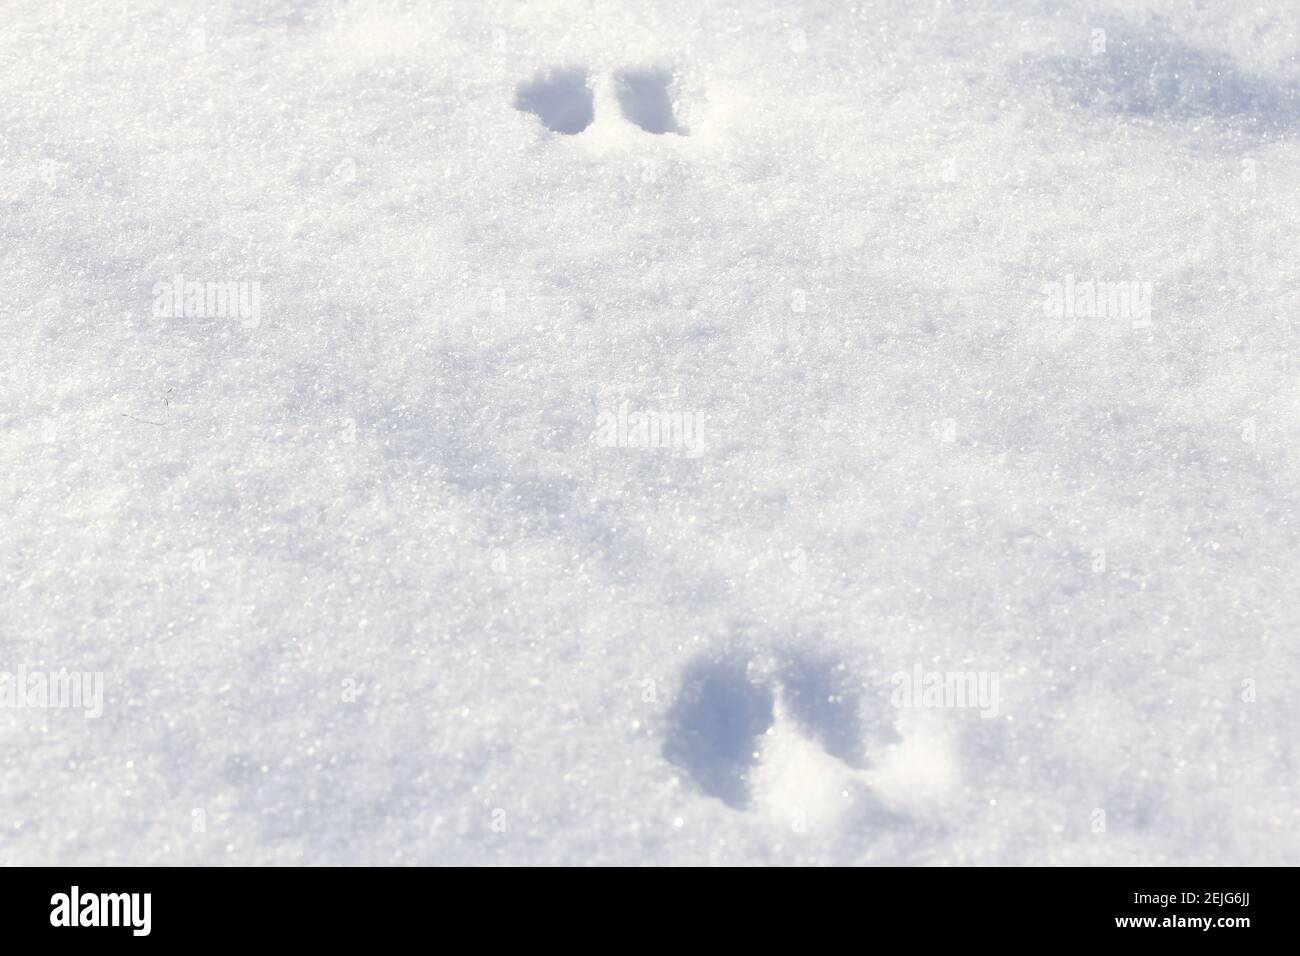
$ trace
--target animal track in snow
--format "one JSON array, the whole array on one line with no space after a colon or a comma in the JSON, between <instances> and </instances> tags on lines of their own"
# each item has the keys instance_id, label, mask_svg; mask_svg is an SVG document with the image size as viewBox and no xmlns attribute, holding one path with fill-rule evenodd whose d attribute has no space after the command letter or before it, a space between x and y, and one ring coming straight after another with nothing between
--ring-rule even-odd
<instances>
[{"instance_id":1,"label":"animal track in snow","mask_svg":"<svg viewBox=\"0 0 1300 956\"><path fill-rule=\"evenodd\" d=\"M653 134L672 133L685 136L686 131L676 120L670 89L672 75L668 71L659 69L620 70L615 76L615 92L624 117L642 129Z\"/></svg>"},{"instance_id":2,"label":"animal track in snow","mask_svg":"<svg viewBox=\"0 0 1300 956\"><path fill-rule=\"evenodd\" d=\"M732 657L696 659L686 670L677 700L669 711L663 756L700 790L735 809L754 812L797 831L843 828L853 821L877 825L928 812L943 804L958 782L958 767L950 734L930 716L911 712L901 720L906 733L900 735L887 694L864 693L848 679L848 669L803 656L771 661Z\"/></svg>"},{"instance_id":3,"label":"animal track in snow","mask_svg":"<svg viewBox=\"0 0 1300 956\"><path fill-rule=\"evenodd\" d=\"M774 697L770 688L752 681L744 662L702 660L691 665L684 675L680 694L669 715L669 729L663 751L667 760L680 768L706 793L735 808L746 808L750 801L748 781L749 772L757 757L757 739L772 725Z\"/></svg>"},{"instance_id":4,"label":"animal track in snow","mask_svg":"<svg viewBox=\"0 0 1300 956\"><path fill-rule=\"evenodd\" d=\"M553 68L538 75L531 81L519 85L515 102L516 109L536 115L549 130L572 136L585 130L594 120L594 98L587 71L580 68Z\"/></svg>"},{"instance_id":5,"label":"animal track in snow","mask_svg":"<svg viewBox=\"0 0 1300 956\"><path fill-rule=\"evenodd\" d=\"M593 78L586 69L575 67L552 67L517 87L514 105L518 110L536 115L549 130L572 136L582 132L594 122L597 98L593 89ZM658 135L670 133L684 137L689 132L677 118L672 93L673 74L669 70L656 68L619 69L613 76L611 86L601 85L601 109L611 109L615 99L624 118L644 131ZM612 85L613 99L605 98Z\"/></svg>"}]
</instances>

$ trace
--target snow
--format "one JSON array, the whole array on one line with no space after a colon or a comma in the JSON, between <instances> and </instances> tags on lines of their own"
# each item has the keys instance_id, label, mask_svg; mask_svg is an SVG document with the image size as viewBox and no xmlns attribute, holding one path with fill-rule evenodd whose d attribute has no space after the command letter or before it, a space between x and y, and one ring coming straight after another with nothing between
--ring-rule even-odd
<instances>
[{"instance_id":1,"label":"snow","mask_svg":"<svg viewBox=\"0 0 1300 956\"><path fill-rule=\"evenodd\" d=\"M13 704L0 710L0 862L24 864L751 864L1296 864L1300 859L1297 297L1300 292L1300 4L1144 0L731 1L275 0L10 0L0 32L0 267L4 288L0 375L0 672L103 674L103 711ZM997 677L996 709L916 698L897 707L895 682L915 673ZM1096 312L1081 291L1063 319L1045 315L1045 287L1150 283L1150 316ZM208 308L208 285L233 292L219 315Z\"/></svg>"}]
</instances>

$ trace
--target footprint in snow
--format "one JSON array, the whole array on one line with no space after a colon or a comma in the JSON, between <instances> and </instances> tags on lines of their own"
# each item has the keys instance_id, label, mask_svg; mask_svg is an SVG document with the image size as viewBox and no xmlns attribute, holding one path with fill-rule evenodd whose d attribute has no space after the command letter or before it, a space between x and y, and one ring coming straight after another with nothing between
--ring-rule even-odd
<instances>
[{"instance_id":1,"label":"footprint in snow","mask_svg":"<svg viewBox=\"0 0 1300 956\"><path fill-rule=\"evenodd\" d=\"M887 695L866 695L848 679L848 669L800 656L774 661L730 657L697 659L684 670L679 694L669 712L662 754L695 788L735 809L753 812L800 832L834 830L855 822L890 826L904 819L926 815L958 787L958 768L951 739L940 725L908 714L899 731Z\"/></svg>"},{"instance_id":2,"label":"footprint in snow","mask_svg":"<svg viewBox=\"0 0 1300 956\"><path fill-rule=\"evenodd\" d=\"M576 67L551 67L518 86L514 106L520 111L533 114L550 130L567 135L575 135L587 129L595 121L596 99L592 78L587 70ZM676 116L673 93L673 74L666 69L651 67L619 70L612 77L612 89L620 112L627 121L651 134L687 135L687 130Z\"/></svg>"},{"instance_id":3,"label":"footprint in snow","mask_svg":"<svg viewBox=\"0 0 1300 956\"><path fill-rule=\"evenodd\" d=\"M679 123L675 115L673 99L671 94L672 74L666 70L654 68L619 71L615 76L615 90L622 114L628 120L647 132L654 134L667 134L686 135L686 131Z\"/></svg>"},{"instance_id":4,"label":"footprint in snow","mask_svg":"<svg viewBox=\"0 0 1300 956\"><path fill-rule=\"evenodd\" d=\"M549 130L568 135L574 135L586 129L594 121L594 97L587 71L581 68L557 67L538 74L534 79L519 86L516 93L515 105L518 110L536 115Z\"/></svg>"}]
</instances>

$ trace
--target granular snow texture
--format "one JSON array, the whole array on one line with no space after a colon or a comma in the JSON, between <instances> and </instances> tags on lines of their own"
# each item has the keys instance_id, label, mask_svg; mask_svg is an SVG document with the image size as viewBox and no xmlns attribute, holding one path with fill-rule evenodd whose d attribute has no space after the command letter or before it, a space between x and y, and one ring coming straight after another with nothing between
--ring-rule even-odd
<instances>
[{"instance_id":1,"label":"granular snow texture","mask_svg":"<svg viewBox=\"0 0 1300 956\"><path fill-rule=\"evenodd\" d=\"M658 0L353 0L9 0L0 29L0 449L0 673L0 863L35 864L1300 864L1300 402L1295 355L1300 280L1300 5L1176 0ZM102 710L34 697L21 674L102 674Z\"/></svg>"}]
</instances>

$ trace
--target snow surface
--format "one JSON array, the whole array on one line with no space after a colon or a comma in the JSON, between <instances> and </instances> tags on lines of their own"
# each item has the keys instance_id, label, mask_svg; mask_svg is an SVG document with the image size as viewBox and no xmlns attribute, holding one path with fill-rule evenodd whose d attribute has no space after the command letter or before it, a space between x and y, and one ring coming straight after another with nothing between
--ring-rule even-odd
<instances>
[{"instance_id":1,"label":"snow surface","mask_svg":"<svg viewBox=\"0 0 1300 956\"><path fill-rule=\"evenodd\" d=\"M1300 6L1291 1L665 0L658 2L7 0L0 25L0 448L0 670L102 672L103 716L37 707L0 709L0 863L593 863L1251 864L1300 862L1297 303L1300 292ZM892 675L917 669L997 675L998 709L895 707ZM1151 284L1151 319L1045 316L1045 287L1070 280ZM258 316L158 316L156 287L178 274L203 282L257 282ZM665 410L696 434L677 448L631 447L600 435L624 411Z\"/></svg>"}]
</instances>

